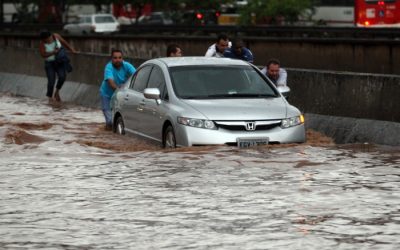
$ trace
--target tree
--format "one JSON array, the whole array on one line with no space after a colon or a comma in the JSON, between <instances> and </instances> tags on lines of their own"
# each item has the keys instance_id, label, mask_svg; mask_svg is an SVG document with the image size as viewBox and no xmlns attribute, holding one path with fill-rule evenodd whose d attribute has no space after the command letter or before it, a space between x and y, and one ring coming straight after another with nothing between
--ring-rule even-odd
<instances>
[{"instance_id":1,"label":"tree","mask_svg":"<svg viewBox=\"0 0 400 250\"><path fill-rule=\"evenodd\" d=\"M241 23L246 25L254 23L254 21L257 23L280 24L287 23L292 24L298 20L300 15L306 10L312 8L312 0L253 0L249 1L248 5L242 8L241 12Z\"/></svg>"},{"instance_id":2,"label":"tree","mask_svg":"<svg viewBox=\"0 0 400 250\"><path fill-rule=\"evenodd\" d=\"M35 22L36 17L38 8L37 1L27 0L13 0L12 3L17 11L12 16L12 20L10 20L14 23L24 23Z\"/></svg>"}]
</instances>

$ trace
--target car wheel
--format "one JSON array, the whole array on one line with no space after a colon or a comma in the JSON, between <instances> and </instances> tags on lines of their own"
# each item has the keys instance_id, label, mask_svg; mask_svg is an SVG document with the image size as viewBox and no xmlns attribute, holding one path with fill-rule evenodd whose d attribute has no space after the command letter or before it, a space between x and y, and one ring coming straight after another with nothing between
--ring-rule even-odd
<instances>
[{"instance_id":1,"label":"car wheel","mask_svg":"<svg viewBox=\"0 0 400 250\"><path fill-rule=\"evenodd\" d=\"M176 139L174 131L172 126L170 124L166 129L164 134L163 147L166 148L176 148Z\"/></svg>"},{"instance_id":2,"label":"car wheel","mask_svg":"<svg viewBox=\"0 0 400 250\"><path fill-rule=\"evenodd\" d=\"M120 135L124 135L125 133L125 129L123 119L121 116L119 116L116 121L115 124L114 132Z\"/></svg>"}]
</instances>

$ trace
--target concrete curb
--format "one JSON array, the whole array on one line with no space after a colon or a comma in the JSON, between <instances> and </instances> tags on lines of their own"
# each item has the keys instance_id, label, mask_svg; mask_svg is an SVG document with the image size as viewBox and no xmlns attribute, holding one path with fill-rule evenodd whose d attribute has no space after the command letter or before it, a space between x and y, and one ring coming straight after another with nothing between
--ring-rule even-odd
<instances>
[{"instance_id":1,"label":"concrete curb","mask_svg":"<svg viewBox=\"0 0 400 250\"><path fill-rule=\"evenodd\" d=\"M371 143L385 145L396 146L400 146L400 123L386 121L363 119L359 119L346 117L330 116L314 114L305 114L306 122L306 127L323 133L330 137L334 138L336 143Z\"/></svg>"},{"instance_id":2,"label":"concrete curb","mask_svg":"<svg viewBox=\"0 0 400 250\"><path fill-rule=\"evenodd\" d=\"M385 145L396 146L400 146L400 123L376 120L350 118L347 117L330 116L306 113L306 128L315 130L323 133L335 139L335 143L365 143L365 142ZM9 92L18 96L26 96L41 99L47 98L45 95L47 82L47 78L42 77L0 72L0 92ZM100 108L99 86L71 81L66 81L61 91L61 96L64 101L92 108Z\"/></svg>"},{"instance_id":3,"label":"concrete curb","mask_svg":"<svg viewBox=\"0 0 400 250\"><path fill-rule=\"evenodd\" d=\"M23 75L19 74L0 72L0 92L9 92L18 96L26 96L41 99L46 99L47 78L43 77ZM63 86L60 93L62 100L66 102L69 102L80 105L93 108L100 108L99 86L71 81L66 81Z\"/></svg>"}]
</instances>

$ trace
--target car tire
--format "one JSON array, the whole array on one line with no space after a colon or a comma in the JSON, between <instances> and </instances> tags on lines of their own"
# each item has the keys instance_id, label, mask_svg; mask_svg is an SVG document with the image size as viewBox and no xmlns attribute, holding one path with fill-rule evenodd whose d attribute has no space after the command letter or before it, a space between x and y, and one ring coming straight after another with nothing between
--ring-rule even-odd
<instances>
[{"instance_id":1,"label":"car tire","mask_svg":"<svg viewBox=\"0 0 400 250\"><path fill-rule=\"evenodd\" d=\"M114 132L120 135L125 135L125 128L124 124L123 119L120 115L115 122Z\"/></svg>"},{"instance_id":2,"label":"car tire","mask_svg":"<svg viewBox=\"0 0 400 250\"><path fill-rule=\"evenodd\" d=\"M176 139L174 131L172 126L170 124L166 129L164 133L163 146L165 148L176 148Z\"/></svg>"}]
</instances>

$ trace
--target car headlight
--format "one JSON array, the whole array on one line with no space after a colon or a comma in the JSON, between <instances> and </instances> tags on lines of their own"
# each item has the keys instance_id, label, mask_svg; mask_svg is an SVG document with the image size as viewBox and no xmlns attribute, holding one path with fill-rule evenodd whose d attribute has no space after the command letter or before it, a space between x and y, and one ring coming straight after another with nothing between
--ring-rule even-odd
<instances>
[{"instance_id":1,"label":"car headlight","mask_svg":"<svg viewBox=\"0 0 400 250\"><path fill-rule=\"evenodd\" d=\"M298 116L289 118L283 119L281 125L282 128L287 128L299 125L304 123L304 116L302 115Z\"/></svg>"},{"instance_id":2,"label":"car headlight","mask_svg":"<svg viewBox=\"0 0 400 250\"><path fill-rule=\"evenodd\" d=\"M178 117L178 123L182 124L183 125L200 128L209 129L217 129L213 121L209 120L197 119L182 117Z\"/></svg>"}]
</instances>

